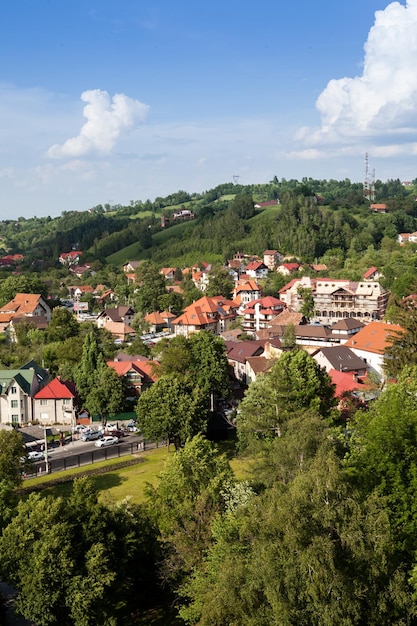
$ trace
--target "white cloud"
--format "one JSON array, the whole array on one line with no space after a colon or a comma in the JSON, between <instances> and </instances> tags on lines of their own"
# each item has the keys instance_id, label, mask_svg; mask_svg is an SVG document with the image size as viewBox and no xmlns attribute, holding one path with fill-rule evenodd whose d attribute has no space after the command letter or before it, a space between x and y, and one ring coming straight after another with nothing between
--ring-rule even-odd
<instances>
[{"instance_id":1,"label":"white cloud","mask_svg":"<svg viewBox=\"0 0 417 626\"><path fill-rule=\"evenodd\" d=\"M87 103L83 110L83 114L87 121L82 127L78 135L67 140L62 145L56 144L50 147L47 152L47 156L54 158L76 158L94 153L102 155L109 155L120 136L134 128L138 122L143 121L148 113L149 106L124 94L116 94L110 99L108 92L97 89L83 92L80 99Z\"/></svg>"},{"instance_id":2,"label":"white cloud","mask_svg":"<svg viewBox=\"0 0 417 626\"><path fill-rule=\"evenodd\" d=\"M308 145L337 144L351 144L363 139L374 141L377 145L415 141L417 136L417 0L407 0L406 6L394 1L384 9L375 13L375 21L369 33L364 47L365 53L362 75L352 78L347 77L331 80L317 99L316 105L321 115L321 129L301 128L295 138Z\"/></svg>"}]
</instances>

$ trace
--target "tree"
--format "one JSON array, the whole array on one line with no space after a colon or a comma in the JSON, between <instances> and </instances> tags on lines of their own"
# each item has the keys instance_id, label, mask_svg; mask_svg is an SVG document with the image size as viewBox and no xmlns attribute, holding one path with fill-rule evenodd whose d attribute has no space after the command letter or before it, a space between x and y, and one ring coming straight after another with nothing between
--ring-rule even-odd
<instances>
[{"instance_id":1,"label":"tree","mask_svg":"<svg viewBox=\"0 0 417 626\"><path fill-rule=\"evenodd\" d=\"M72 626L93 626L97 624L123 624L128 610L140 608L154 586L154 536L151 524L140 509L123 504L111 509L100 504L90 479L83 478L75 481L72 494L67 499L31 494L18 504L15 516L4 530L0 539L0 575L20 590L16 606L20 614L42 626L65 624Z\"/></svg>"},{"instance_id":2,"label":"tree","mask_svg":"<svg viewBox=\"0 0 417 626\"><path fill-rule=\"evenodd\" d=\"M192 361L190 371L192 377L203 391L208 394L213 394L219 397L228 397L230 394L230 389L229 366L226 353L226 349L224 341L220 338L207 331L201 331L192 335L189 339L189 343Z\"/></svg>"},{"instance_id":3,"label":"tree","mask_svg":"<svg viewBox=\"0 0 417 626\"><path fill-rule=\"evenodd\" d=\"M54 341L61 342L71 337L75 337L79 335L79 323L72 312L63 307L56 307L52 313L51 320L48 326L47 332L48 340L53 342Z\"/></svg>"},{"instance_id":4,"label":"tree","mask_svg":"<svg viewBox=\"0 0 417 626\"><path fill-rule=\"evenodd\" d=\"M209 282L206 292L207 296L222 296L230 300L234 285L233 280L228 269L222 266L216 266L209 273Z\"/></svg>"},{"instance_id":5,"label":"tree","mask_svg":"<svg viewBox=\"0 0 417 626\"><path fill-rule=\"evenodd\" d=\"M139 288L135 298L137 310L143 313L147 313L159 310L159 298L166 294L166 289L165 278L159 271L156 265L150 262L142 262L137 271L137 279L139 284Z\"/></svg>"},{"instance_id":6,"label":"tree","mask_svg":"<svg viewBox=\"0 0 417 626\"><path fill-rule=\"evenodd\" d=\"M251 384L240 406L240 412L238 422L238 435L243 446L281 436L283 423L296 413L313 410L323 417L328 417L336 404L333 385L329 376L304 350L294 350L284 353L268 372L259 377Z\"/></svg>"},{"instance_id":7,"label":"tree","mask_svg":"<svg viewBox=\"0 0 417 626\"><path fill-rule=\"evenodd\" d=\"M212 523L212 538L202 563L197 566L181 589L188 600L180 612L186 623L204 626L225 626L231 624L268 626L272 624L320 624L324 626L366 624L374 626L411 623L416 613L416 604L411 595L406 573L396 559L385 501L373 494L364 499L346 480L330 439L325 439L316 451L307 467L301 466L287 486L278 482L234 511L226 511Z\"/></svg>"},{"instance_id":8,"label":"tree","mask_svg":"<svg viewBox=\"0 0 417 626\"><path fill-rule=\"evenodd\" d=\"M115 415L123 410L124 400L124 386L122 380L114 370L107 366L99 369L97 378L94 385L90 390L85 401L85 405L91 415L97 415L101 416L103 426L105 426L108 415Z\"/></svg>"},{"instance_id":9,"label":"tree","mask_svg":"<svg viewBox=\"0 0 417 626\"><path fill-rule=\"evenodd\" d=\"M409 566L414 560L414 556L417 549L417 520L415 498L417 487L417 387L416 382L417 366L404 368L397 383L389 385L367 412L357 412L350 428L349 437L349 454L346 464L357 483L366 494L374 490L387 499L395 538L398 546L407 556Z\"/></svg>"},{"instance_id":10,"label":"tree","mask_svg":"<svg viewBox=\"0 0 417 626\"><path fill-rule=\"evenodd\" d=\"M150 487L148 493L148 506L156 521L164 549L163 578L173 579L177 585L185 573L190 573L201 560L211 538L210 526L213 519L224 507L225 491L232 481L232 472L228 462L224 456L219 454L217 449L200 434L186 442L184 447L169 458L164 469L161 473L156 487Z\"/></svg>"},{"instance_id":11,"label":"tree","mask_svg":"<svg viewBox=\"0 0 417 626\"><path fill-rule=\"evenodd\" d=\"M22 464L21 460L26 454L26 450L21 433L13 429L9 431L1 429L0 432L0 473L1 479L9 482L14 485L20 485L22 478Z\"/></svg>"},{"instance_id":12,"label":"tree","mask_svg":"<svg viewBox=\"0 0 417 626\"><path fill-rule=\"evenodd\" d=\"M406 365L417 365L417 307L414 300L405 300L397 307L396 316L396 321L405 332L394 331L391 335L392 344L386 350L384 361L384 368L388 376L396 377Z\"/></svg>"},{"instance_id":13,"label":"tree","mask_svg":"<svg viewBox=\"0 0 417 626\"><path fill-rule=\"evenodd\" d=\"M156 440L166 439L174 444L176 449L184 445L187 439L206 430L208 414L208 398L191 377L184 376L180 377L171 374L162 376L148 389L141 394L136 407L138 422L146 438Z\"/></svg>"},{"instance_id":14,"label":"tree","mask_svg":"<svg viewBox=\"0 0 417 626\"><path fill-rule=\"evenodd\" d=\"M81 360L78 366L74 371L74 379L78 393L83 403L97 382L99 371L106 366L104 355L98 343L96 331L91 331L85 336Z\"/></svg>"},{"instance_id":15,"label":"tree","mask_svg":"<svg viewBox=\"0 0 417 626\"><path fill-rule=\"evenodd\" d=\"M301 312L308 321L309 321L314 314L314 298L311 289L299 287L298 291L298 295L302 298L302 304L300 308L300 314Z\"/></svg>"}]
</instances>

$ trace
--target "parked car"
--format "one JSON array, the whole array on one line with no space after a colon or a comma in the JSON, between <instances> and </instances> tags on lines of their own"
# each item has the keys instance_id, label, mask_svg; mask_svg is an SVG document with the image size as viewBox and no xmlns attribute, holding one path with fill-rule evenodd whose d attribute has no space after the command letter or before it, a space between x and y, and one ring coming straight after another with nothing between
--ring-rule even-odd
<instances>
[{"instance_id":1,"label":"parked car","mask_svg":"<svg viewBox=\"0 0 417 626\"><path fill-rule=\"evenodd\" d=\"M126 429L129 432L137 433L141 431L140 430L136 424L135 422L131 422L127 424Z\"/></svg>"},{"instance_id":2,"label":"parked car","mask_svg":"<svg viewBox=\"0 0 417 626\"><path fill-rule=\"evenodd\" d=\"M120 429L114 429L116 428L109 430L106 429L106 431L104 433L105 436L113 436L118 438L118 439L124 436L125 433Z\"/></svg>"},{"instance_id":3,"label":"parked car","mask_svg":"<svg viewBox=\"0 0 417 626\"><path fill-rule=\"evenodd\" d=\"M100 439L103 435L103 432L100 430L89 430L91 431L83 432L83 433L81 437L82 441L91 441Z\"/></svg>"},{"instance_id":4,"label":"parked car","mask_svg":"<svg viewBox=\"0 0 417 626\"><path fill-rule=\"evenodd\" d=\"M43 452L37 451L30 451L27 455L27 459L30 461L37 461L44 460L45 457Z\"/></svg>"},{"instance_id":5,"label":"parked car","mask_svg":"<svg viewBox=\"0 0 417 626\"><path fill-rule=\"evenodd\" d=\"M103 437L95 442L95 446L98 447L104 447L112 445L118 443L119 439L115 436L103 436Z\"/></svg>"}]
</instances>

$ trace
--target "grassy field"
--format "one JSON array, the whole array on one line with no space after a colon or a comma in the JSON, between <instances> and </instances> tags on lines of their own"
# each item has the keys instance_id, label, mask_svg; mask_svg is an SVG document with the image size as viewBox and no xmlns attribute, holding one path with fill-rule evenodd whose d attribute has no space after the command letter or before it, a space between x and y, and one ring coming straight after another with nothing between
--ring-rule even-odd
<instances>
[{"instance_id":1,"label":"grassy field","mask_svg":"<svg viewBox=\"0 0 417 626\"><path fill-rule=\"evenodd\" d=\"M111 471L92 477L93 484L99 495L99 499L108 506L129 498L132 503L138 504L144 502L146 495L146 488L148 484L155 485L168 457L174 454L173 446L169 450L166 446L140 454L144 461L128 467L122 467L118 469L114 469L115 460L102 462L89 467L96 468L112 464L113 468ZM233 442L226 442L219 445L220 451L226 454L235 476L239 480L250 479L250 461L245 458L235 458L234 453L234 447ZM68 496L72 491L72 481L46 488L41 492L45 495ZM51 475L40 478L25 480L24 487L29 489L42 483L50 481ZM88 475L88 471L85 467L76 469L66 474L74 477ZM59 473L52 475L59 477ZM121 462L127 457L122 457Z\"/></svg>"},{"instance_id":2,"label":"grassy field","mask_svg":"<svg viewBox=\"0 0 417 626\"><path fill-rule=\"evenodd\" d=\"M95 488L99 494L99 499L103 502L110 505L129 497L133 503L142 503L145 498L146 483L156 484L158 475L162 470L169 455L173 453L173 448L162 447L139 455L143 461L128 467L113 468L119 459L121 464L127 457L106 461L82 468L77 468L71 471L53 474L52 478L57 477L64 474L72 478L88 475L88 468L99 468L112 465L113 470L91 477ZM72 481L47 487L42 491L42 495L65 496L70 495L72 488ZM24 482L24 487L28 489L50 481L51 475L39 478L29 479Z\"/></svg>"}]
</instances>

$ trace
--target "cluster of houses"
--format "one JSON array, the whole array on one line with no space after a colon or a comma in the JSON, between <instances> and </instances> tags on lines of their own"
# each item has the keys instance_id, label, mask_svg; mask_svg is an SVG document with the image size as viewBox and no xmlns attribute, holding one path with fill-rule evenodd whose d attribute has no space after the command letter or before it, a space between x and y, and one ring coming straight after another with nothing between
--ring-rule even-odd
<instances>
[{"instance_id":1,"label":"cluster of houses","mask_svg":"<svg viewBox=\"0 0 417 626\"><path fill-rule=\"evenodd\" d=\"M188 306L177 316L169 311L151 311L144 317L151 333L164 331L166 336L189 336L204 329L224 339L232 378L247 386L260 374L268 370L284 350L288 349L288 333L290 328L293 342L308 351L318 363L328 371L336 386L337 393L361 391L370 372L384 379L383 363L386 349L392 342L395 335L402 332L401 327L383 322L389 293L380 285L378 268L369 268L360 281L306 276L300 273L301 264L288 260L276 250L266 250L262 259L238 253L226 264L235 284L230 298L205 295L212 267L204 262L182 271L190 275L195 285L201 292L201 297ZM35 421L42 425L73 424L77 410L77 394L73 384L58 378L50 380L47 373L33 362L18 370L0 371L0 424L22 425ZM9 341L16 341L16 324L28 319L39 328L47 328L51 318L51 308L40 294L19 294L0 309L0 329ZM155 362L141 355L133 357L122 353L107 364L127 381L127 395L132 401L156 380ZM114 294L111 289L106 289L105 309L93 318L98 327L109 330L116 344L133 340L136 334L131 325L135 312L131 306L113 306L111 301ZM273 270L288 276L289 282L274 296L263 296L262 281ZM167 290L181 290L180 284L175 282L176 268L167 267L160 270L167 282ZM313 324L302 313L305 289L310 291L314 304ZM123 266L127 281L136 281L137 262L132 261ZM76 286L69 295L81 299L85 288L94 293L91 286ZM311 269L322 274L326 266L316 265ZM68 253L75 262L76 254Z\"/></svg>"}]
</instances>

